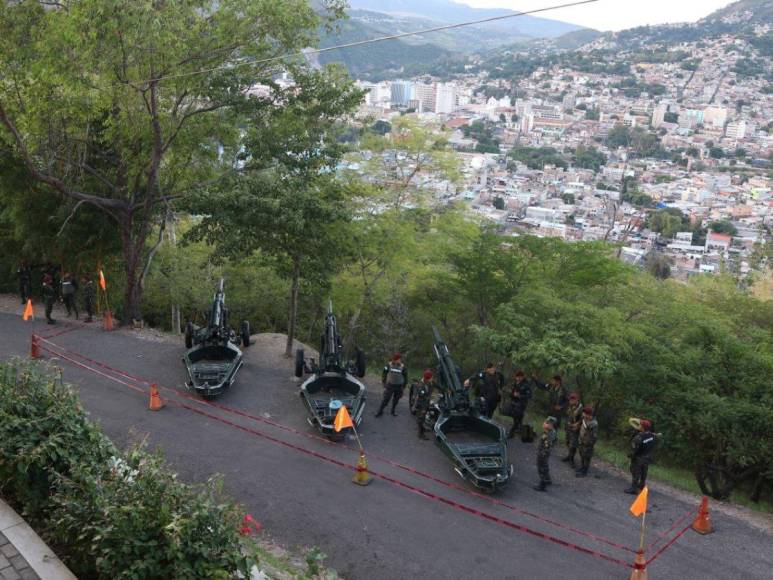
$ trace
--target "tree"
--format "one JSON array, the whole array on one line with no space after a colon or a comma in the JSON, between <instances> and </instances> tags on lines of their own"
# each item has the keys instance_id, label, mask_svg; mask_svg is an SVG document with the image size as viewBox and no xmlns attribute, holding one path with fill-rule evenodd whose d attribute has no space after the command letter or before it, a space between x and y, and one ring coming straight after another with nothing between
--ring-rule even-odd
<instances>
[{"instance_id":1,"label":"tree","mask_svg":"<svg viewBox=\"0 0 773 580\"><path fill-rule=\"evenodd\" d=\"M670 112L666 112L664 115L664 122L669 123L677 123L679 117L678 113Z\"/></svg>"},{"instance_id":2,"label":"tree","mask_svg":"<svg viewBox=\"0 0 773 580\"><path fill-rule=\"evenodd\" d=\"M150 254L146 241L154 224L163 222L169 206L200 183L215 180L235 169L234 156L239 150L239 119L244 110L281 107L283 95L275 89L269 97L251 97L248 91L259 83L277 89L272 80L280 56L312 44L321 19L306 0L294 0L278 3L267 0L194 0L190 2L136 2L132 0L86 0L54 4L49 10L40 2L0 3L0 66L4 69L0 93L0 138L10 145L40 189L72 206L73 213L85 204L108 216L115 223L121 242L125 280L123 322L140 319L141 275ZM325 3L331 17L341 16L341 7L336 0ZM245 60L255 60L255 64L244 66Z\"/></svg>"},{"instance_id":3,"label":"tree","mask_svg":"<svg viewBox=\"0 0 773 580\"><path fill-rule=\"evenodd\" d=\"M595 172L597 172L601 166L606 164L607 160L606 156L597 149L593 147L578 146L574 154L575 164L579 167L587 169L591 169Z\"/></svg>"},{"instance_id":4,"label":"tree","mask_svg":"<svg viewBox=\"0 0 773 580\"><path fill-rule=\"evenodd\" d=\"M191 240L205 239L225 255L235 257L248 255L258 250L273 258L278 272L291 280L288 314L286 355L291 356L296 330L299 292L302 278L313 284L327 284L343 256L346 241L338 227L347 222L351 216L347 190L333 173L345 151L333 133L339 119L354 110L363 97L341 69L332 67L318 71L296 71L294 90L287 94L282 109L261 111L250 119L250 128L244 140L244 172L220 187L201 192L190 206L193 212L206 215L190 234Z\"/></svg>"},{"instance_id":5,"label":"tree","mask_svg":"<svg viewBox=\"0 0 773 580\"><path fill-rule=\"evenodd\" d=\"M645 267L648 272L656 278L664 280L670 277L671 273L671 265L668 257L660 253L652 251L647 254L645 258Z\"/></svg>"},{"instance_id":6,"label":"tree","mask_svg":"<svg viewBox=\"0 0 773 580\"><path fill-rule=\"evenodd\" d=\"M714 221L709 224L709 229L715 233L726 234L733 236L737 234L737 230L735 226L730 221L726 220L720 221Z\"/></svg>"},{"instance_id":7,"label":"tree","mask_svg":"<svg viewBox=\"0 0 773 580\"><path fill-rule=\"evenodd\" d=\"M494 198L493 203L494 208L498 210L503 210L506 208L506 204L504 198L498 196Z\"/></svg>"}]
</instances>

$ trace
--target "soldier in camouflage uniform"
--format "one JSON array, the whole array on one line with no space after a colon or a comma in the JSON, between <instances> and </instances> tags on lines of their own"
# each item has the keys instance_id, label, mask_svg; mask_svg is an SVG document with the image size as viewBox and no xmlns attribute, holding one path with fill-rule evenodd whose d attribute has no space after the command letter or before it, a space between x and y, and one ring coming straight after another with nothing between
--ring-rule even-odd
<instances>
[{"instance_id":1,"label":"soldier in camouflage uniform","mask_svg":"<svg viewBox=\"0 0 773 580\"><path fill-rule=\"evenodd\" d=\"M45 316L47 324L55 324L56 321L52 318L52 312L54 304L56 300L56 291L54 287L53 278L50 274L46 274L43 276L42 291L45 307Z\"/></svg>"},{"instance_id":2,"label":"soldier in camouflage uniform","mask_svg":"<svg viewBox=\"0 0 773 580\"><path fill-rule=\"evenodd\" d=\"M378 411L374 417L381 417L390 400L392 401L391 412L392 416L396 416L396 407L400 398L402 397L404 388L407 382L407 369L403 363L400 353L395 353L392 358L385 366L382 373L382 384L384 388L384 394Z\"/></svg>"},{"instance_id":3,"label":"soldier in camouflage uniform","mask_svg":"<svg viewBox=\"0 0 773 580\"><path fill-rule=\"evenodd\" d=\"M514 379L512 385L503 387L501 394L500 413L513 419L513 423L507 435L508 439L513 438L518 431L520 431L527 406L532 394L530 382L522 371L519 370L514 373Z\"/></svg>"},{"instance_id":4,"label":"soldier in camouflage uniform","mask_svg":"<svg viewBox=\"0 0 773 580\"><path fill-rule=\"evenodd\" d=\"M537 468L540 480L538 484L534 486L534 490L544 492L548 485L552 484L549 468L549 459L551 450L557 439L557 434L555 428L557 421L555 417L549 416L543 424L543 433L540 438L537 451Z\"/></svg>"},{"instance_id":5,"label":"soldier in camouflage uniform","mask_svg":"<svg viewBox=\"0 0 773 580\"><path fill-rule=\"evenodd\" d=\"M573 469L575 466L574 458L577 450L579 433L582 421L582 413L583 407L579 399L578 393L574 392L569 395L569 404L566 409L566 434L567 456L562 458L562 462L568 462Z\"/></svg>"},{"instance_id":6,"label":"soldier in camouflage uniform","mask_svg":"<svg viewBox=\"0 0 773 580\"><path fill-rule=\"evenodd\" d=\"M638 421L637 431L631 439L631 447L628 454L630 458L630 470L632 477L632 482L630 487L625 490L625 493L636 495L645 487L648 468L651 461L651 456L656 444L656 437L652 430L652 423L644 418Z\"/></svg>"},{"instance_id":7,"label":"soldier in camouflage uniform","mask_svg":"<svg viewBox=\"0 0 773 580\"><path fill-rule=\"evenodd\" d=\"M593 407L587 404L583 409L581 424L578 437L579 448L579 452L581 460L581 466L575 473L575 477L583 477L587 476L588 471L593 454L593 451L598 434L598 424L596 420L593 416Z\"/></svg>"},{"instance_id":8,"label":"soldier in camouflage uniform","mask_svg":"<svg viewBox=\"0 0 773 580\"><path fill-rule=\"evenodd\" d=\"M421 439L427 439L425 432L425 422L427 414L430 408L431 398L436 386L433 377L432 371L428 369L424 371L422 379L415 385L416 393L414 408L418 425L418 437Z\"/></svg>"},{"instance_id":9,"label":"soldier in camouflage uniform","mask_svg":"<svg viewBox=\"0 0 773 580\"><path fill-rule=\"evenodd\" d=\"M560 428L561 418L565 413L568 400L566 389L562 383L562 377L556 373L551 379L549 384L543 383L534 377L534 382L537 387L548 392L551 416L555 417L555 429Z\"/></svg>"},{"instance_id":10,"label":"soldier in camouflage uniform","mask_svg":"<svg viewBox=\"0 0 773 580\"><path fill-rule=\"evenodd\" d=\"M82 284L84 292L84 304L87 315L85 322L89 323L93 321L93 315L96 293L95 285L89 274L84 274L82 280Z\"/></svg>"}]
</instances>

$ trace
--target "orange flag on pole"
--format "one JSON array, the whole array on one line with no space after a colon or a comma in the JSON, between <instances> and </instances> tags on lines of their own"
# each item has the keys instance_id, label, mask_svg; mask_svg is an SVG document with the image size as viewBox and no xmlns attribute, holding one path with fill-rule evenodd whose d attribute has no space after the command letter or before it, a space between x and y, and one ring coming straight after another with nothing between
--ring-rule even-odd
<instances>
[{"instance_id":1,"label":"orange flag on pole","mask_svg":"<svg viewBox=\"0 0 773 580\"><path fill-rule=\"evenodd\" d=\"M27 321L34 316L33 308L31 299L28 299L23 315L23 321Z\"/></svg>"},{"instance_id":2,"label":"orange flag on pole","mask_svg":"<svg viewBox=\"0 0 773 580\"><path fill-rule=\"evenodd\" d=\"M346 406L342 405L336 415L334 422L334 431L339 432L345 428L354 426Z\"/></svg>"},{"instance_id":3,"label":"orange flag on pole","mask_svg":"<svg viewBox=\"0 0 773 580\"><path fill-rule=\"evenodd\" d=\"M636 517L640 516L646 512L647 510L648 488L645 486L637 497L633 503L630 508L631 513Z\"/></svg>"},{"instance_id":4,"label":"orange flag on pole","mask_svg":"<svg viewBox=\"0 0 773 580\"><path fill-rule=\"evenodd\" d=\"M99 273L99 282L101 287L103 291L106 291L106 281L102 270L100 270Z\"/></svg>"}]
</instances>

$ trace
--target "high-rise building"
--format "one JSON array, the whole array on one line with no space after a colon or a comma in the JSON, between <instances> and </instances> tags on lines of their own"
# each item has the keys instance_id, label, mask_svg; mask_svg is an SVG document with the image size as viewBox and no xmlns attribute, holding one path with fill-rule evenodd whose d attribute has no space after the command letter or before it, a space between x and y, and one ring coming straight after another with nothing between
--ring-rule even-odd
<instances>
[{"instance_id":1,"label":"high-rise building","mask_svg":"<svg viewBox=\"0 0 773 580\"><path fill-rule=\"evenodd\" d=\"M407 106L413 98L413 84L408 81L397 81L390 84L391 95L391 101L393 105L402 106Z\"/></svg>"},{"instance_id":2,"label":"high-rise building","mask_svg":"<svg viewBox=\"0 0 773 580\"><path fill-rule=\"evenodd\" d=\"M669 104L665 102L660 102L655 108L653 113L652 118L651 124L653 128L659 128L665 121L665 116L668 111Z\"/></svg>"},{"instance_id":3,"label":"high-rise building","mask_svg":"<svg viewBox=\"0 0 773 580\"><path fill-rule=\"evenodd\" d=\"M435 85L436 90L435 97L435 112L439 114L450 114L455 111L457 104L457 91L456 86L452 83L439 83Z\"/></svg>"},{"instance_id":4,"label":"high-rise building","mask_svg":"<svg viewBox=\"0 0 773 580\"><path fill-rule=\"evenodd\" d=\"M745 135L746 135L747 125L745 120L740 120L738 121L732 122L727 125L726 136L731 139L739 140L744 139Z\"/></svg>"},{"instance_id":5,"label":"high-rise building","mask_svg":"<svg viewBox=\"0 0 773 580\"><path fill-rule=\"evenodd\" d=\"M563 110L570 110L574 109L576 102L576 95L573 93L567 93L562 100L562 104Z\"/></svg>"},{"instance_id":6,"label":"high-rise building","mask_svg":"<svg viewBox=\"0 0 773 580\"><path fill-rule=\"evenodd\" d=\"M436 112L436 88L434 84L416 84L414 88L414 98L422 103L422 110L426 112Z\"/></svg>"}]
</instances>

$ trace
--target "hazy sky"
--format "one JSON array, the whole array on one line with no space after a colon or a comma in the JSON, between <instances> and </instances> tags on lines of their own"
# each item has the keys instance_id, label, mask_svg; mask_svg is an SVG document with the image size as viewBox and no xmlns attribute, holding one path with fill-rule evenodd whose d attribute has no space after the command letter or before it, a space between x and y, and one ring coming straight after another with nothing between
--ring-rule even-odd
<instances>
[{"instance_id":1,"label":"hazy sky","mask_svg":"<svg viewBox=\"0 0 773 580\"><path fill-rule=\"evenodd\" d=\"M642 25L682 22L693 22L730 3L734 0L599 0L597 3L551 11L538 15L600 30L619 30ZM521 11L525 11L569 2L573 0L454 0L455 2L481 8L505 8Z\"/></svg>"}]
</instances>

